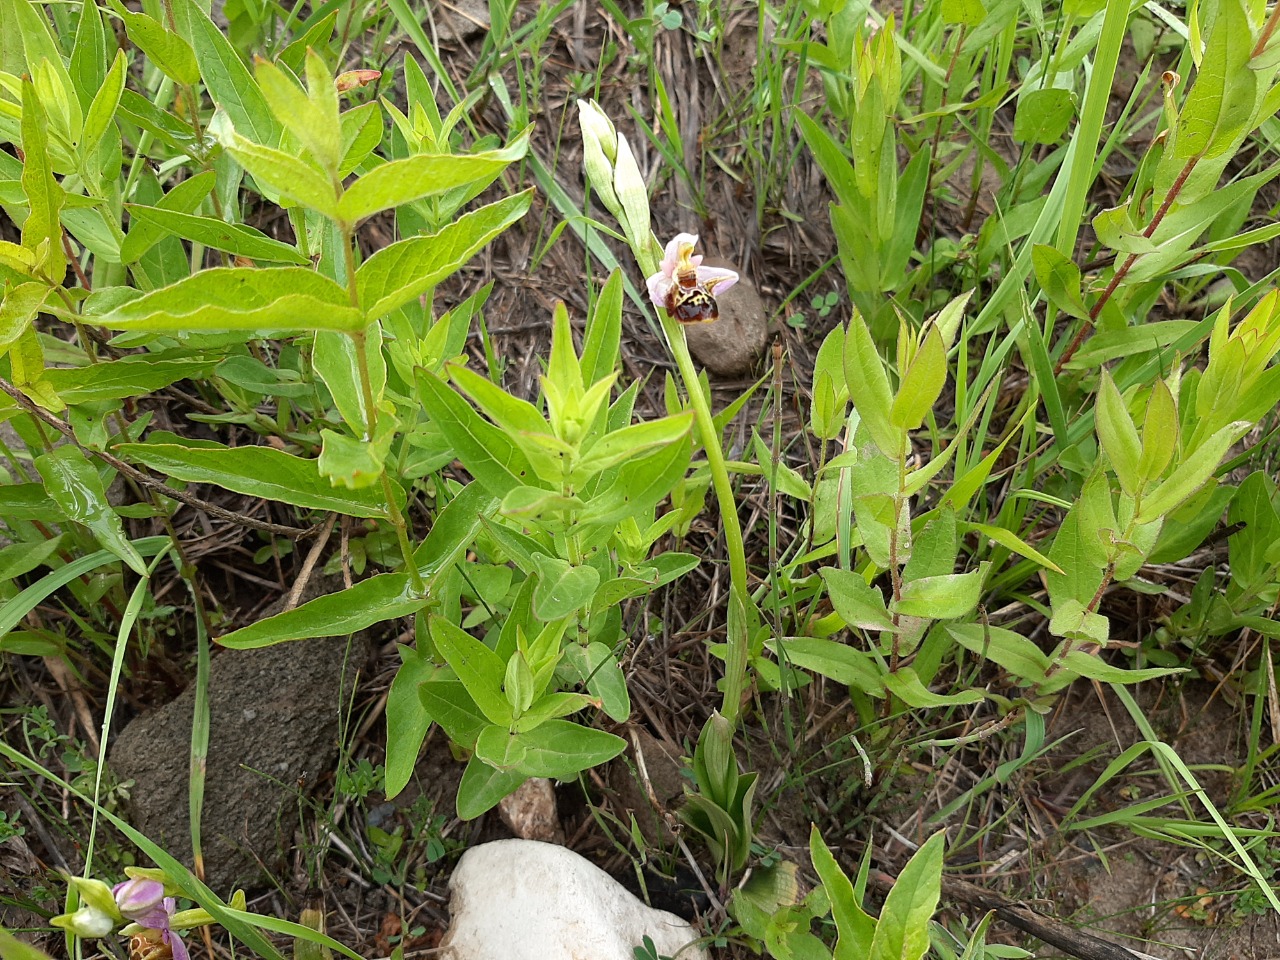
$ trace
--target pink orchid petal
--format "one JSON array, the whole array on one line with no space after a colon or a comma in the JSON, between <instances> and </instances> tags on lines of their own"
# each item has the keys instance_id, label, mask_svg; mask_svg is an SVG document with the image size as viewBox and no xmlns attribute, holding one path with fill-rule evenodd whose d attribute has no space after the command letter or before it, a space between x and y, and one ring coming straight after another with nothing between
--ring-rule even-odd
<instances>
[{"instance_id":1,"label":"pink orchid petal","mask_svg":"<svg viewBox=\"0 0 1280 960\"><path fill-rule=\"evenodd\" d=\"M699 283L705 286L714 293L719 293L731 288L739 279L739 274L733 270L722 268L698 266L697 271L697 278Z\"/></svg>"},{"instance_id":2,"label":"pink orchid petal","mask_svg":"<svg viewBox=\"0 0 1280 960\"><path fill-rule=\"evenodd\" d=\"M647 278L646 282L651 300L657 308L661 308L665 306L667 295L674 283L673 278L665 273L660 272Z\"/></svg>"}]
</instances>

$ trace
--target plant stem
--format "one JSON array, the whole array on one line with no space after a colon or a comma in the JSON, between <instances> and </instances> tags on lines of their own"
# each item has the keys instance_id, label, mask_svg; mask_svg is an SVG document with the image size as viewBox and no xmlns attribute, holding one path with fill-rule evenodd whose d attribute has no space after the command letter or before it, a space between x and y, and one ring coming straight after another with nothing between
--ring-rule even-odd
<instances>
[{"instance_id":1,"label":"plant stem","mask_svg":"<svg viewBox=\"0 0 1280 960\"><path fill-rule=\"evenodd\" d=\"M407 521L395 501L393 487L383 464L380 474L380 481L387 507L388 518L394 527L406 569L415 592L421 594L425 592L425 584L418 569L408 531ZM366 420L364 441L372 443L376 435L377 419L377 408L374 400L367 356L367 339L364 329L350 335L354 345ZM360 308L355 265L354 232L348 228L344 233L344 244L347 284L350 301L355 308Z\"/></svg>"},{"instance_id":2,"label":"plant stem","mask_svg":"<svg viewBox=\"0 0 1280 960\"><path fill-rule=\"evenodd\" d=\"M1093 326L1097 318L1106 304L1139 257L1138 253L1131 253L1115 273L1095 304L1090 310L1088 322L1082 326L1055 366L1054 372L1056 376L1071 358ZM1200 154L1189 158L1170 188L1163 202L1142 234L1143 238L1150 239L1167 214L1173 203L1201 158Z\"/></svg>"}]
</instances>

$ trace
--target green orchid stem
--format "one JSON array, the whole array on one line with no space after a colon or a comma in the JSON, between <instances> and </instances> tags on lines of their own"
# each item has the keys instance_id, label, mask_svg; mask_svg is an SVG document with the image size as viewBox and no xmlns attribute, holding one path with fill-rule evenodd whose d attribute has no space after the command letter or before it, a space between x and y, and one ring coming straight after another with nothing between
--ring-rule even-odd
<instances>
[{"instance_id":1,"label":"green orchid stem","mask_svg":"<svg viewBox=\"0 0 1280 960\"><path fill-rule=\"evenodd\" d=\"M700 434L719 508L729 560L731 581L730 604L740 606L736 615L730 611L726 632L727 648L722 714L736 728L746 686L749 634L747 615L749 593L744 545L737 505L718 433L689 351L683 327L663 310L659 310L662 325L685 386Z\"/></svg>"},{"instance_id":2,"label":"green orchid stem","mask_svg":"<svg viewBox=\"0 0 1280 960\"><path fill-rule=\"evenodd\" d=\"M425 594L426 587L418 568L408 533L407 521L398 506L393 495L393 488L384 465L380 475L381 486L387 506L388 517L396 532L397 539L412 587L419 596ZM351 334L355 350L366 420L366 442L372 442L376 435L377 421L377 408L374 400L367 354L367 338L364 330ZM347 229L344 233L344 245L348 294L353 307L360 308L355 265L354 231Z\"/></svg>"}]
</instances>

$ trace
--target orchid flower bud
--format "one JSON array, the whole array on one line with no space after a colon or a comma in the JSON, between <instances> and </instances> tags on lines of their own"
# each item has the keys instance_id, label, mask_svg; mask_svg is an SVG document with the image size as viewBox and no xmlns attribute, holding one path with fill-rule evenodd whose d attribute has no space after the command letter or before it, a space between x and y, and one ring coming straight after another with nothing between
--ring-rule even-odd
<instances>
[{"instance_id":1,"label":"orchid flower bud","mask_svg":"<svg viewBox=\"0 0 1280 960\"><path fill-rule=\"evenodd\" d=\"M615 193L622 208L621 220L633 248L637 253L650 234L650 210L648 198L648 189L634 156L625 137L620 135L617 139L617 157L613 181Z\"/></svg>"},{"instance_id":2,"label":"orchid flower bud","mask_svg":"<svg viewBox=\"0 0 1280 960\"><path fill-rule=\"evenodd\" d=\"M608 118L593 101L578 100L579 118L583 144L585 172L589 186L595 191L604 206L617 218L621 219L623 211L613 188L613 161L617 152L617 134Z\"/></svg>"},{"instance_id":3,"label":"orchid flower bud","mask_svg":"<svg viewBox=\"0 0 1280 960\"><path fill-rule=\"evenodd\" d=\"M141 921L158 909L162 910L165 893L163 884L158 881L147 878L133 878L117 885L112 889L117 906L122 916L130 920Z\"/></svg>"},{"instance_id":4,"label":"orchid flower bud","mask_svg":"<svg viewBox=\"0 0 1280 960\"><path fill-rule=\"evenodd\" d=\"M53 917L49 922L54 926L65 929L82 938L98 938L110 934L116 925L112 916L92 905L87 904L73 913Z\"/></svg>"}]
</instances>

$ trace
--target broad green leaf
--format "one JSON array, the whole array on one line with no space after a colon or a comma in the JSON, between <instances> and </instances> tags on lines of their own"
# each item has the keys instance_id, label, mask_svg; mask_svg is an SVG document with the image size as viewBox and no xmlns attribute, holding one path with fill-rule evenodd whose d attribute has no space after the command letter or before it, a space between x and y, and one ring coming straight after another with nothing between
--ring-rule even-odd
<instances>
[{"instance_id":1,"label":"broad green leaf","mask_svg":"<svg viewBox=\"0 0 1280 960\"><path fill-rule=\"evenodd\" d=\"M389 162L373 169L350 185L341 199L336 218L345 223L354 224L377 212L430 196L434 196L473 182L491 179L513 162L522 158L528 150L528 132L519 136L503 149L472 154L420 154Z\"/></svg>"},{"instance_id":2,"label":"broad green leaf","mask_svg":"<svg viewBox=\"0 0 1280 960\"><path fill-rule=\"evenodd\" d=\"M419 652L401 644L398 648L402 663L389 688L386 705L387 739L384 790L387 799L395 797L409 783L423 742L433 719L419 693L419 687L439 669L430 659Z\"/></svg>"},{"instance_id":3,"label":"broad green leaf","mask_svg":"<svg viewBox=\"0 0 1280 960\"><path fill-rule=\"evenodd\" d=\"M1071 91L1060 88L1039 88L1025 94L1019 101L1014 121L1013 136L1015 141L1023 143L1048 144L1056 143L1062 138L1075 114L1075 100Z\"/></svg>"},{"instance_id":4,"label":"broad green leaf","mask_svg":"<svg viewBox=\"0 0 1280 960\"><path fill-rule=\"evenodd\" d=\"M351 305L346 292L337 283L308 268L290 266L267 269L231 267L202 270L181 281L120 304L91 321L115 329L162 331L245 331L263 333L312 329L354 333L365 326L361 312Z\"/></svg>"},{"instance_id":5,"label":"broad green leaf","mask_svg":"<svg viewBox=\"0 0 1280 960\"><path fill-rule=\"evenodd\" d=\"M66 445L36 457L34 463L44 483L45 490L65 516L88 527L102 546L114 553L140 576L147 576L147 567L137 550L126 536L119 516L112 510L100 477L84 453L74 445Z\"/></svg>"},{"instance_id":6,"label":"broad green leaf","mask_svg":"<svg viewBox=\"0 0 1280 960\"><path fill-rule=\"evenodd\" d=\"M125 204L131 219L151 224L170 234L249 259L307 265L311 261L291 245L271 238L254 228L241 224L233 224L214 218L159 207L136 204Z\"/></svg>"},{"instance_id":7,"label":"broad green leaf","mask_svg":"<svg viewBox=\"0 0 1280 960\"><path fill-rule=\"evenodd\" d=\"M155 209L191 214L197 210L216 185L216 172L205 171L179 183L156 203ZM131 264L142 258L150 248L166 234L166 230L153 222L139 218L130 222L130 230L120 248L121 263Z\"/></svg>"},{"instance_id":8,"label":"broad green leaf","mask_svg":"<svg viewBox=\"0 0 1280 960\"><path fill-rule=\"evenodd\" d=\"M1109 373L1104 370L1098 387L1095 422L1098 436L1124 491L1131 495L1135 494L1141 481L1139 466L1142 450L1142 445L1138 433L1120 393Z\"/></svg>"},{"instance_id":9,"label":"broad green leaf","mask_svg":"<svg viewBox=\"0 0 1280 960\"><path fill-rule=\"evenodd\" d=\"M87 112L79 148L80 157L84 160L96 151L104 136L114 123L125 80L126 62L123 50L118 50L110 69L100 87L96 91ZM88 21L97 17L96 12L84 11L81 18Z\"/></svg>"},{"instance_id":10,"label":"broad green leaf","mask_svg":"<svg viewBox=\"0 0 1280 960\"><path fill-rule=\"evenodd\" d=\"M607 762L617 756L625 749L626 741L612 734L560 719L550 719L532 730L518 735L526 754L519 768L527 775L567 780L580 772Z\"/></svg>"},{"instance_id":11,"label":"broad green leaf","mask_svg":"<svg viewBox=\"0 0 1280 960\"><path fill-rule=\"evenodd\" d=\"M853 571L832 567L825 567L819 571L826 585L833 607L847 626L865 630L890 631L894 629L883 595L879 589L867 583L861 575Z\"/></svg>"},{"instance_id":12,"label":"broad green leaf","mask_svg":"<svg viewBox=\"0 0 1280 960\"><path fill-rule=\"evenodd\" d=\"M1139 522L1150 522L1168 513L1197 492L1215 473L1228 449L1244 432L1251 424L1245 423L1231 423L1217 431L1195 449L1186 452L1186 459L1176 467L1168 477L1143 498L1137 517Z\"/></svg>"},{"instance_id":13,"label":"broad green leaf","mask_svg":"<svg viewBox=\"0 0 1280 960\"><path fill-rule=\"evenodd\" d=\"M1043 681L1051 665L1050 659L1034 641L1007 629L974 623L949 623L943 627L953 639L968 650L995 663L1005 670L1029 684L1034 685Z\"/></svg>"},{"instance_id":14,"label":"broad green leaf","mask_svg":"<svg viewBox=\"0 0 1280 960\"><path fill-rule=\"evenodd\" d=\"M524 454L504 432L484 419L461 397L432 372L418 369L417 381L423 405L431 419L437 423L469 473L495 497L503 497L513 489L533 481L533 470Z\"/></svg>"},{"instance_id":15,"label":"broad green leaf","mask_svg":"<svg viewBox=\"0 0 1280 960\"><path fill-rule=\"evenodd\" d=\"M1143 424L1141 452L1138 462L1138 473L1142 479L1148 481L1158 479L1170 463L1176 451L1178 436L1178 417L1176 403L1165 380L1158 378L1152 387Z\"/></svg>"},{"instance_id":16,"label":"broad green leaf","mask_svg":"<svg viewBox=\"0 0 1280 960\"><path fill-rule=\"evenodd\" d=\"M343 152L338 172L339 177L344 179L360 166L381 143L383 132L381 107L375 100L344 112L340 116Z\"/></svg>"},{"instance_id":17,"label":"broad green leaf","mask_svg":"<svg viewBox=\"0 0 1280 960\"><path fill-rule=\"evenodd\" d=\"M832 915L838 931L838 940L832 960L861 960L869 955L876 925L875 920L864 911L855 894L853 884L838 864L820 835L816 825L811 825L810 852L811 860L831 903Z\"/></svg>"},{"instance_id":18,"label":"broad green leaf","mask_svg":"<svg viewBox=\"0 0 1280 960\"><path fill-rule=\"evenodd\" d=\"M523 715L532 704L536 695L534 676L523 653L517 650L507 661L503 687L509 704L516 715Z\"/></svg>"},{"instance_id":19,"label":"broad green leaf","mask_svg":"<svg viewBox=\"0 0 1280 960\"><path fill-rule=\"evenodd\" d=\"M317 464L321 474L334 486L354 490L370 488L379 483L383 475L391 444L396 438L394 417L384 413L378 424L378 435L371 441L358 439L326 429L321 430L322 448Z\"/></svg>"},{"instance_id":20,"label":"broad green leaf","mask_svg":"<svg viewBox=\"0 0 1280 960\"><path fill-rule=\"evenodd\" d=\"M337 92L330 72L315 51L308 51L305 62L308 89L305 93L286 73L274 64L260 59L256 62L255 73L259 87L275 116L306 149L330 177L336 176L342 149Z\"/></svg>"},{"instance_id":21,"label":"broad green leaf","mask_svg":"<svg viewBox=\"0 0 1280 960\"><path fill-rule=\"evenodd\" d=\"M526 754L526 748L519 736L501 726L490 725L481 730L474 747L475 757L500 770L522 770L522 764Z\"/></svg>"},{"instance_id":22,"label":"broad green leaf","mask_svg":"<svg viewBox=\"0 0 1280 960\"><path fill-rule=\"evenodd\" d=\"M884 674L883 686L886 691L901 700L909 707L920 709L969 704L980 702L985 695L979 690L966 690L951 694L937 694L927 689L912 667L902 667L895 673Z\"/></svg>"},{"instance_id":23,"label":"broad green leaf","mask_svg":"<svg viewBox=\"0 0 1280 960\"><path fill-rule=\"evenodd\" d=\"M944 22L952 24L963 24L969 27L975 27L982 23L987 15L987 11L981 0L942 0L942 14Z\"/></svg>"},{"instance_id":24,"label":"broad green leaf","mask_svg":"<svg viewBox=\"0 0 1280 960\"><path fill-rule=\"evenodd\" d=\"M35 946L18 939L4 929L0 927L0 960L51 960L50 956ZM20 3L26 0L19 0Z\"/></svg>"},{"instance_id":25,"label":"broad green leaf","mask_svg":"<svg viewBox=\"0 0 1280 960\"><path fill-rule=\"evenodd\" d=\"M623 277L620 270L614 269L599 293L589 315L583 336L581 366L584 383L589 387L615 372L618 366L622 320Z\"/></svg>"},{"instance_id":26,"label":"broad green leaf","mask_svg":"<svg viewBox=\"0 0 1280 960\"><path fill-rule=\"evenodd\" d=\"M689 434L693 421L693 411L687 411L677 415L633 424L605 435L588 449L577 465L576 473L584 477L591 476L631 459L637 459L655 449L677 443Z\"/></svg>"},{"instance_id":27,"label":"broad green leaf","mask_svg":"<svg viewBox=\"0 0 1280 960\"><path fill-rule=\"evenodd\" d=\"M312 365L328 389L340 414L355 435L362 436L367 432L369 423L376 418L367 407L355 337L327 331L317 331L312 352ZM386 382L386 363L382 349L382 331L377 323L365 327L365 368L368 375L371 398L375 410L381 408Z\"/></svg>"},{"instance_id":28,"label":"broad green leaf","mask_svg":"<svg viewBox=\"0 0 1280 960\"><path fill-rule=\"evenodd\" d=\"M506 728L512 722L513 714L511 707L502 691L506 668L504 663L493 650L441 616L433 615L429 618L429 630L433 641L479 708L490 722Z\"/></svg>"},{"instance_id":29,"label":"broad green leaf","mask_svg":"<svg viewBox=\"0 0 1280 960\"><path fill-rule=\"evenodd\" d=\"M22 336L34 319L48 297L52 292L52 288L44 282L32 281L18 284L3 290L3 300L0 300L0 356Z\"/></svg>"},{"instance_id":30,"label":"broad green leaf","mask_svg":"<svg viewBox=\"0 0 1280 960\"><path fill-rule=\"evenodd\" d=\"M1090 314L1082 298L1082 277L1079 267L1050 244L1035 244L1032 249L1032 263L1037 280L1048 299L1061 311L1078 319L1087 320Z\"/></svg>"},{"instance_id":31,"label":"broad green leaf","mask_svg":"<svg viewBox=\"0 0 1280 960\"><path fill-rule=\"evenodd\" d=\"M894 402L883 360L877 351L869 329L859 314L855 314L851 321L845 338L844 357L844 372L849 395L880 450L888 456L896 456L904 439L902 433L890 424L889 412Z\"/></svg>"},{"instance_id":32,"label":"broad green leaf","mask_svg":"<svg viewBox=\"0 0 1280 960\"><path fill-rule=\"evenodd\" d=\"M463 820L472 820L496 806L502 799L516 791L529 777L518 770L498 770L473 755L465 768L457 793L457 814Z\"/></svg>"},{"instance_id":33,"label":"broad green leaf","mask_svg":"<svg viewBox=\"0 0 1280 960\"><path fill-rule=\"evenodd\" d=\"M1258 100L1259 75L1248 67L1254 42L1246 0L1224 0L1216 5L1217 16L1205 43L1204 55L1198 69L1195 82L1179 111L1172 147L1175 158L1184 160L1196 156L1212 158L1234 150L1240 136L1247 132Z\"/></svg>"},{"instance_id":34,"label":"broad green leaf","mask_svg":"<svg viewBox=\"0 0 1280 960\"><path fill-rule=\"evenodd\" d=\"M1063 573L1048 557L1033 548L1016 534L1006 528L994 525L974 523L962 523L960 529L965 533L977 533L998 543L1019 555L1031 560L1059 574Z\"/></svg>"},{"instance_id":35,"label":"broad green leaf","mask_svg":"<svg viewBox=\"0 0 1280 960\"><path fill-rule=\"evenodd\" d=\"M181 35L189 39L197 59L201 75L210 97L230 118L236 129L248 134L258 145L275 146L280 141L280 128L258 86L224 31L215 25L197 0L172 0Z\"/></svg>"},{"instance_id":36,"label":"broad green leaf","mask_svg":"<svg viewBox=\"0 0 1280 960\"><path fill-rule=\"evenodd\" d=\"M605 712L611 719L619 723L624 723L630 718L630 699L624 675L612 650L604 643L595 641L585 646L570 643L565 649L564 654L567 661L575 670L592 694L598 697Z\"/></svg>"},{"instance_id":37,"label":"broad green leaf","mask_svg":"<svg viewBox=\"0 0 1280 960\"><path fill-rule=\"evenodd\" d=\"M45 522L57 522L62 519L55 504L52 503L42 484L33 482L0 484L0 517L12 520L35 520Z\"/></svg>"},{"instance_id":38,"label":"broad green leaf","mask_svg":"<svg viewBox=\"0 0 1280 960\"><path fill-rule=\"evenodd\" d=\"M352 587L313 599L293 609L271 616L216 639L222 646L239 649L257 648L288 641L351 635L379 623L411 615L428 605L428 598L415 596L407 573L387 573L356 582Z\"/></svg>"},{"instance_id":39,"label":"broad green leaf","mask_svg":"<svg viewBox=\"0 0 1280 960\"><path fill-rule=\"evenodd\" d=\"M776 652L780 661L817 673L855 688L872 697L884 698L883 674L872 657L845 644L831 640L807 637L788 637L767 642L767 646Z\"/></svg>"},{"instance_id":40,"label":"broad green leaf","mask_svg":"<svg viewBox=\"0 0 1280 960\"><path fill-rule=\"evenodd\" d=\"M465 215L435 234L403 240L380 249L361 265L357 272L357 282L362 306L370 319L378 318L415 299L456 271L489 242L526 213L532 198L532 189L508 197Z\"/></svg>"},{"instance_id":41,"label":"broad green leaf","mask_svg":"<svg viewBox=\"0 0 1280 960\"><path fill-rule=\"evenodd\" d=\"M966 615L975 609L981 597L983 584L989 563L984 561L978 569L965 573L923 577L903 583L900 599L891 604L894 611L904 615L933 619L949 619Z\"/></svg>"},{"instance_id":42,"label":"broad green leaf","mask_svg":"<svg viewBox=\"0 0 1280 960\"><path fill-rule=\"evenodd\" d=\"M51 277L58 276L65 262L62 246L62 232L59 218L65 192L54 176L48 146L48 118L30 80L25 78L22 85L23 102L21 128L24 159L21 181L28 205L28 215L22 226L22 246L36 256L36 263L42 266L44 274Z\"/></svg>"},{"instance_id":43,"label":"broad green leaf","mask_svg":"<svg viewBox=\"0 0 1280 960\"><path fill-rule=\"evenodd\" d=\"M929 838L916 852L901 872L887 896L876 927L867 960L921 960L930 945L929 924L940 898L945 832L939 831Z\"/></svg>"},{"instance_id":44,"label":"broad green leaf","mask_svg":"<svg viewBox=\"0 0 1280 960\"><path fill-rule=\"evenodd\" d=\"M334 180L328 178L312 162L279 149L258 144L234 131L220 131L220 141L248 173L263 186L282 197L315 210L334 220L340 220L339 200Z\"/></svg>"},{"instance_id":45,"label":"broad green leaf","mask_svg":"<svg viewBox=\"0 0 1280 960\"><path fill-rule=\"evenodd\" d=\"M1080 650L1072 650L1062 660L1060 673L1055 675L1042 689L1046 693L1064 686L1076 677L1084 677L1110 683L1130 684L1187 672L1187 668L1160 668L1126 669L1107 664L1097 655Z\"/></svg>"},{"instance_id":46,"label":"broad green leaf","mask_svg":"<svg viewBox=\"0 0 1280 960\"><path fill-rule=\"evenodd\" d=\"M380 490L369 489L346 491L336 490L321 474L316 461L294 456L267 446L225 447L189 447L176 444L133 443L119 445L116 449L121 456L144 464L168 476L194 483L210 483L238 493L292 504L303 508L331 511L346 515L368 518L386 518L386 506Z\"/></svg>"},{"instance_id":47,"label":"broad green leaf","mask_svg":"<svg viewBox=\"0 0 1280 960\"><path fill-rule=\"evenodd\" d=\"M107 362L102 362L74 368L49 368L44 377L68 405L143 396L185 379L199 379L209 376L216 363L215 359L197 359L159 360L145 355L129 355Z\"/></svg>"},{"instance_id":48,"label":"broad green leaf","mask_svg":"<svg viewBox=\"0 0 1280 960\"><path fill-rule=\"evenodd\" d=\"M890 420L895 427L907 430L918 429L940 394L946 380L946 350L939 330L935 327L930 327L901 382L890 411Z\"/></svg>"},{"instance_id":49,"label":"broad green leaf","mask_svg":"<svg viewBox=\"0 0 1280 960\"><path fill-rule=\"evenodd\" d=\"M193 48L183 38L167 29L165 25L144 13L131 12L120 0L108 0L112 8L123 23L130 40L167 76L177 84L191 86L200 82L200 70Z\"/></svg>"},{"instance_id":50,"label":"broad green leaf","mask_svg":"<svg viewBox=\"0 0 1280 960\"><path fill-rule=\"evenodd\" d=\"M588 607L600 582L600 572L591 566L574 566L559 558L537 553L532 556L540 577L533 596L533 610L540 621L549 622L565 617L580 609Z\"/></svg>"},{"instance_id":51,"label":"broad green leaf","mask_svg":"<svg viewBox=\"0 0 1280 960\"><path fill-rule=\"evenodd\" d=\"M480 732L490 724L467 692L465 686L455 679L445 679L451 675L447 669L440 669L418 687L418 693L427 713L446 733L455 744L468 750L473 748Z\"/></svg>"}]
</instances>

